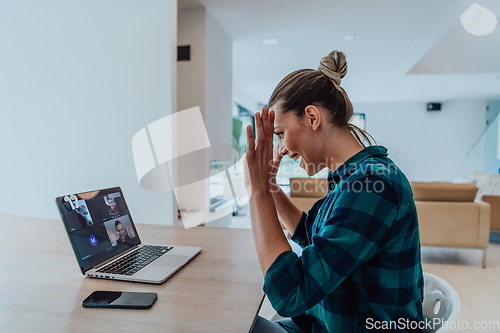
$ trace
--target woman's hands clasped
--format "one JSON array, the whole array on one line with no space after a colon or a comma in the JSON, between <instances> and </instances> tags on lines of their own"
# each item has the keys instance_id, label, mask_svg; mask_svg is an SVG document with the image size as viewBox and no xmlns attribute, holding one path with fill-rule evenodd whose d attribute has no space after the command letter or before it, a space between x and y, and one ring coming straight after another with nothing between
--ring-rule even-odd
<instances>
[{"instance_id":1,"label":"woman's hands clasped","mask_svg":"<svg viewBox=\"0 0 500 333\"><path fill-rule=\"evenodd\" d=\"M269 191L272 185L273 157L273 145L274 121L275 115L274 110L270 110L265 106L260 113L255 113L255 119L256 133L257 137L255 141L251 125L247 126L247 150L246 154L247 164L247 169L245 174L247 187L247 192L259 191Z\"/></svg>"},{"instance_id":2,"label":"woman's hands clasped","mask_svg":"<svg viewBox=\"0 0 500 333\"><path fill-rule=\"evenodd\" d=\"M273 149L273 141L274 127L275 111L264 107L261 113L255 113L255 120L257 139L255 142L251 125L247 126L247 148L246 159L247 163L244 163L245 171L245 186L250 196L251 189L275 192L279 190L276 180L276 175L278 171L280 163L284 155L289 154L285 147L279 144Z\"/></svg>"},{"instance_id":3,"label":"woman's hands clasped","mask_svg":"<svg viewBox=\"0 0 500 333\"><path fill-rule=\"evenodd\" d=\"M245 168L245 181L249 199L250 214L253 234L257 253L263 274L265 274L271 265L281 253L292 250L283 232L282 227L279 222L278 213L275 202L275 196L272 191L273 187L272 181L275 162L279 165L281 158L273 159L273 145L274 123L275 115L274 111L264 107L262 112L255 115L256 132L257 136L255 141L251 126L247 126L247 148Z\"/></svg>"}]
</instances>

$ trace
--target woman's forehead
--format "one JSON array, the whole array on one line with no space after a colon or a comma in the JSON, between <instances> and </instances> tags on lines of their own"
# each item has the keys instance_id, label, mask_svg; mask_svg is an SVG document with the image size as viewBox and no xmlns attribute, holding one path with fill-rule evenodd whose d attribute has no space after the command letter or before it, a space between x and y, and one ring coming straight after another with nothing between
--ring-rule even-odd
<instances>
[{"instance_id":1,"label":"woman's forehead","mask_svg":"<svg viewBox=\"0 0 500 333\"><path fill-rule=\"evenodd\" d=\"M274 110L275 114L275 120L274 122L275 126L279 126L287 123L294 119L292 118L296 118L293 116L295 116L293 112L282 112L284 111L280 108L272 108L269 110Z\"/></svg>"},{"instance_id":2,"label":"woman's forehead","mask_svg":"<svg viewBox=\"0 0 500 333\"><path fill-rule=\"evenodd\" d=\"M274 108L269 110L273 110L275 114L274 125L276 127L283 125L281 124L286 121L286 116L280 111Z\"/></svg>"}]
</instances>

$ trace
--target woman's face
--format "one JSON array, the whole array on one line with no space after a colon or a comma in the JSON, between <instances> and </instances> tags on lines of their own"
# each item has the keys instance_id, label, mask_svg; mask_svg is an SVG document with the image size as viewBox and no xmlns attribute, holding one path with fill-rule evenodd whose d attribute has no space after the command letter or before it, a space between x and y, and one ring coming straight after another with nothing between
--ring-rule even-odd
<instances>
[{"instance_id":1,"label":"woman's face","mask_svg":"<svg viewBox=\"0 0 500 333\"><path fill-rule=\"evenodd\" d=\"M121 223L120 223L116 225L116 230L119 238L122 242L125 241L125 232Z\"/></svg>"},{"instance_id":2,"label":"woman's face","mask_svg":"<svg viewBox=\"0 0 500 333\"><path fill-rule=\"evenodd\" d=\"M318 148L318 142L319 138L316 131L312 130L308 122L308 118L304 116L302 119L297 116L292 112L283 113L279 108L271 108L275 111L274 132L278 137L280 141L280 145L284 146L288 153L289 157L295 160L300 159L300 165L310 177L318 172L325 166L321 152Z\"/></svg>"}]
</instances>

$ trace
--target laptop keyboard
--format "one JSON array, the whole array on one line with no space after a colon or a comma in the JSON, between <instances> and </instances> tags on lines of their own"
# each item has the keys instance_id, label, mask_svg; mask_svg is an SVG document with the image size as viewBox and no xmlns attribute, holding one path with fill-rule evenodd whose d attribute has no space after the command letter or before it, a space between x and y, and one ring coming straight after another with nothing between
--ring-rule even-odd
<instances>
[{"instance_id":1,"label":"laptop keyboard","mask_svg":"<svg viewBox=\"0 0 500 333\"><path fill-rule=\"evenodd\" d=\"M98 270L97 273L104 273L126 275L131 275L135 273L161 256L172 249L174 247L163 246L149 245L145 245L128 254L116 261Z\"/></svg>"}]
</instances>

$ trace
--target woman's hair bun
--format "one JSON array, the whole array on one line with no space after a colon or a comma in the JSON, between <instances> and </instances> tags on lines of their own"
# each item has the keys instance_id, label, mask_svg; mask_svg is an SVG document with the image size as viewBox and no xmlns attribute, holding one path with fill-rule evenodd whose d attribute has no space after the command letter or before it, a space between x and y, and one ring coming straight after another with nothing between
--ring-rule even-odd
<instances>
[{"instance_id":1,"label":"woman's hair bun","mask_svg":"<svg viewBox=\"0 0 500 333\"><path fill-rule=\"evenodd\" d=\"M340 81L347 73L347 63L345 54L342 51L334 50L320 60L320 65L318 66L318 70L328 77L338 85L340 85Z\"/></svg>"}]
</instances>

